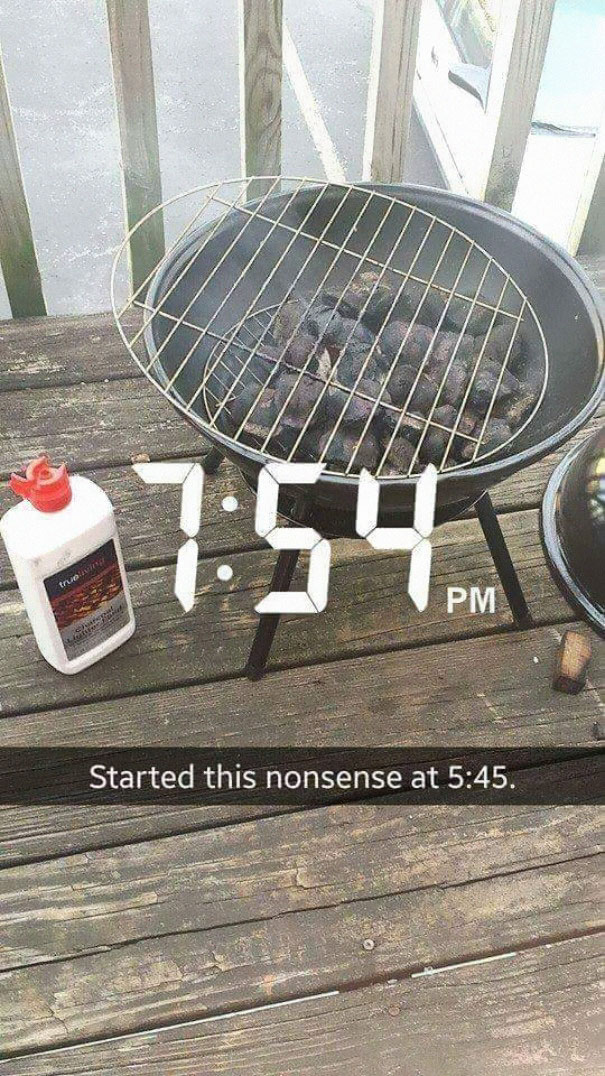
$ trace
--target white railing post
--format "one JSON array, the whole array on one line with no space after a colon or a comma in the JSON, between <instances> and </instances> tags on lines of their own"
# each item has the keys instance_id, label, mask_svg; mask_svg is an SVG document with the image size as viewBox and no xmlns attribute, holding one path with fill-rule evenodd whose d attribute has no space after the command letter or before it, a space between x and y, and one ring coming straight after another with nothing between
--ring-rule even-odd
<instances>
[{"instance_id":1,"label":"white railing post","mask_svg":"<svg viewBox=\"0 0 605 1076\"><path fill-rule=\"evenodd\" d=\"M487 106L487 114L490 143L488 162L479 194L486 202L511 211L521 169L549 38L555 0L502 0L498 29L494 51Z\"/></svg>"},{"instance_id":2,"label":"white railing post","mask_svg":"<svg viewBox=\"0 0 605 1076\"><path fill-rule=\"evenodd\" d=\"M11 310L14 317L38 315L45 315L46 311L25 191L22 176L2 58L0 52L0 259Z\"/></svg>"},{"instance_id":3,"label":"white railing post","mask_svg":"<svg viewBox=\"0 0 605 1076\"><path fill-rule=\"evenodd\" d=\"M421 6L423 0L379 0L375 15L372 43L364 151L363 176L376 182L401 182L409 136Z\"/></svg>"},{"instance_id":4,"label":"white railing post","mask_svg":"<svg viewBox=\"0 0 605 1076\"><path fill-rule=\"evenodd\" d=\"M605 255L605 115L604 113L593 147L568 241L568 246L572 254L578 253L586 255Z\"/></svg>"},{"instance_id":5,"label":"white railing post","mask_svg":"<svg viewBox=\"0 0 605 1076\"><path fill-rule=\"evenodd\" d=\"M107 0L107 9L112 65L120 138L126 217L129 231L143 217L162 202L155 96L147 0ZM135 289L147 278L164 253L163 215L161 211L153 214L134 234L130 244L131 277Z\"/></svg>"},{"instance_id":6,"label":"white railing post","mask_svg":"<svg viewBox=\"0 0 605 1076\"><path fill-rule=\"evenodd\" d=\"M240 0L240 112L242 171L243 176L276 175L281 174L282 78L283 34L283 0ZM249 184L248 191L249 197L257 197L265 193L266 185L261 183Z\"/></svg>"}]
</instances>

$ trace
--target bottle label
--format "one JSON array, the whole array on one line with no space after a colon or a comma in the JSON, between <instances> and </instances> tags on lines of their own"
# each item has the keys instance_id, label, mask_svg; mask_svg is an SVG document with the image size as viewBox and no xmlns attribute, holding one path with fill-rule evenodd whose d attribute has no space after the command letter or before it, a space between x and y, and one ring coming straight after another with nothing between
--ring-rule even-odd
<instances>
[{"instance_id":1,"label":"bottle label","mask_svg":"<svg viewBox=\"0 0 605 1076\"><path fill-rule=\"evenodd\" d=\"M129 613L114 541L110 539L102 546L87 556L45 579L44 584L68 660L78 658L111 637L129 623Z\"/></svg>"}]
</instances>

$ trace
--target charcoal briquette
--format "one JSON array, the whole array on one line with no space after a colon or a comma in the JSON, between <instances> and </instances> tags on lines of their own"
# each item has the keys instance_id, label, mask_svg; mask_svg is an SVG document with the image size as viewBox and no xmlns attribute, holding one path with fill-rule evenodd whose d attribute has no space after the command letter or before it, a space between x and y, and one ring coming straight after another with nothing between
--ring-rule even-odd
<instances>
[{"instance_id":1,"label":"charcoal briquette","mask_svg":"<svg viewBox=\"0 0 605 1076\"><path fill-rule=\"evenodd\" d=\"M451 406L455 408L460 404L464 396L468 382L468 376L464 368L454 363L449 370L441 388L439 398L441 403ZM440 377L438 382L441 386L442 377Z\"/></svg>"},{"instance_id":2,"label":"charcoal briquette","mask_svg":"<svg viewBox=\"0 0 605 1076\"><path fill-rule=\"evenodd\" d=\"M374 352L370 357L365 348L359 348L355 346L346 348L339 359L335 368L334 379L341 384L348 388L352 388L360 374L365 378L381 380L382 372L378 359Z\"/></svg>"},{"instance_id":3,"label":"charcoal briquette","mask_svg":"<svg viewBox=\"0 0 605 1076\"><path fill-rule=\"evenodd\" d=\"M422 364L430 350L432 354L433 347L434 331L426 326L417 322L412 326L402 352L402 357L406 363L418 367Z\"/></svg>"},{"instance_id":4,"label":"charcoal briquette","mask_svg":"<svg viewBox=\"0 0 605 1076\"><path fill-rule=\"evenodd\" d=\"M488 407L495 395L497 402L505 402L518 393L519 389L519 383L513 374L506 369L500 379L501 369L494 363L487 360L482 360L474 378L469 396L471 405L480 409Z\"/></svg>"},{"instance_id":5,"label":"charcoal briquette","mask_svg":"<svg viewBox=\"0 0 605 1076\"><path fill-rule=\"evenodd\" d=\"M245 373L250 373L253 378L262 383L266 383L270 379L279 376L281 361L282 363L283 352L281 348L272 346L263 341L261 345L261 351L253 356L247 364Z\"/></svg>"},{"instance_id":6,"label":"charcoal briquette","mask_svg":"<svg viewBox=\"0 0 605 1076\"><path fill-rule=\"evenodd\" d=\"M351 319L357 320L362 303L362 298L350 283L342 293L335 287L322 290L313 303L314 307L333 310L343 317Z\"/></svg>"},{"instance_id":7,"label":"charcoal briquette","mask_svg":"<svg viewBox=\"0 0 605 1076\"><path fill-rule=\"evenodd\" d=\"M285 346L296 333L302 331L302 323L305 317L305 307L299 299L292 299L283 304L271 323L271 334L278 345Z\"/></svg>"},{"instance_id":8,"label":"charcoal briquette","mask_svg":"<svg viewBox=\"0 0 605 1076\"><path fill-rule=\"evenodd\" d=\"M318 454L319 431L317 426L313 426L313 428L306 431L298 443L293 456L293 459L299 462L317 462ZM292 435L290 444L283 447L289 452L297 441L301 431L297 431L292 427L285 427L286 440L290 440L290 435Z\"/></svg>"},{"instance_id":9,"label":"charcoal briquette","mask_svg":"<svg viewBox=\"0 0 605 1076\"><path fill-rule=\"evenodd\" d=\"M363 323L374 332L378 331L389 314L393 303L394 296L391 288L379 271L373 270L364 270L351 284L347 290L347 301L353 316L362 318Z\"/></svg>"},{"instance_id":10,"label":"charcoal briquette","mask_svg":"<svg viewBox=\"0 0 605 1076\"><path fill-rule=\"evenodd\" d=\"M356 324L354 320L348 318L344 318L339 314L335 314L320 337L323 344L329 351L332 358L337 358L340 352L346 347L349 342L354 340Z\"/></svg>"},{"instance_id":11,"label":"charcoal briquette","mask_svg":"<svg viewBox=\"0 0 605 1076\"><path fill-rule=\"evenodd\" d=\"M358 391L375 400L380 396L382 404L390 404L392 400L389 390L386 388L383 389L383 382L381 378L373 378L369 376L364 376L360 381L357 387Z\"/></svg>"},{"instance_id":12,"label":"charcoal briquette","mask_svg":"<svg viewBox=\"0 0 605 1076\"><path fill-rule=\"evenodd\" d=\"M476 445L476 439L480 433L481 423L470 409L464 412L458 420L457 413L450 427L456 427L457 433L452 442L448 455L448 463L454 461L460 462L470 458L474 452Z\"/></svg>"},{"instance_id":13,"label":"charcoal briquette","mask_svg":"<svg viewBox=\"0 0 605 1076\"><path fill-rule=\"evenodd\" d=\"M447 428L449 430L453 429L456 422L457 412L455 407L447 403L443 403L434 410L432 420L436 423Z\"/></svg>"},{"instance_id":14,"label":"charcoal briquette","mask_svg":"<svg viewBox=\"0 0 605 1076\"><path fill-rule=\"evenodd\" d=\"M249 422L262 428L270 429L277 418L278 412L278 407L275 390L267 390L262 395L250 417Z\"/></svg>"},{"instance_id":15,"label":"charcoal briquette","mask_svg":"<svg viewBox=\"0 0 605 1076\"><path fill-rule=\"evenodd\" d=\"M413 367L406 364L398 364L388 380L388 388L393 404L399 407L403 406L413 385L417 375L417 370Z\"/></svg>"},{"instance_id":16,"label":"charcoal briquette","mask_svg":"<svg viewBox=\"0 0 605 1076\"><path fill-rule=\"evenodd\" d=\"M323 339L329 327L333 321L340 320L340 316L333 308L317 307L313 305L309 309L300 328L301 332L309 333L316 339Z\"/></svg>"},{"instance_id":17,"label":"charcoal briquette","mask_svg":"<svg viewBox=\"0 0 605 1076\"><path fill-rule=\"evenodd\" d=\"M418 457L421 463L426 464L432 463L438 467L444 454L449 440L449 434L445 431L436 427L430 426L421 444Z\"/></svg>"},{"instance_id":18,"label":"charcoal briquette","mask_svg":"<svg viewBox=\"0 0 605 1076\"><path fill-rule=\"evenodd\" d=\"M429 363L442 371L451 361L452 369L456 365L466 370L474 351L475 343L474 338L468 334L462 334L446 331L439 333L431 349Z\"/></svg>"},{"instance_id":19,"label":"charcoal briquette","mask_svg":"<svg viewBox=\"0 0 605 1076\"><path fill-rule=\"evenodd\" d=\"M399 438L405 439L415 447L420 439L422 427L422 421L407 415L402 416L401 411L385 407L378 410L377 415L380 437L386 447L394 433L396 441Z\"/></svg>"},{"instance_id":20,"label":"charcoal briquette","mask_svg":"<svg viewBox=\"0 0 605 1076\"><path fill-rule=\"evenodd\" d=\"M313 361L317 366L317 340L310 334L301 332L292 340L284 354L284 360L297 369L303 368L308 359L312 356L309 368L311 368Z\"/></svg>"},{"instance_id":21,"label":"charcoal briquette","mask_svg":"<svg viewBox=\"0 0 605 1076\"><path fill-rule=\"evenodd\" d=\"M364 360L372 350L375 340L374 334L365 326L361 323L348 318L336 317L322 337L322 342L329 350L331 357L334 361L344 354L349 354Z\"/></svg>"},{"instance_id":22,"label":"charcoal briquette","mask_svg":"<svg viewBox=\"0 0 605 1076\"><path fill-rule=\"evenodd\" d=\"M409 405L409 410L416 414L422 415L426 415L436 397L438 390L438 384L425 374L423 372L420 376L414 389Z\"/></svg>"},{"instance_id":23,"label":"charcoal briquette","mask_svg":"<svg viewBox=\"0 0 605 1076\"><path fill-rule=\"evenodd\" d=\"M322 382L307 375L283 374L280 378L276 391L276 400L279 411L286 407L279 422L299 430L303 428L320 399L324 386ZM320 421L323 399L313 414L313 421Z\"/></svg>"},{"instance_id":24,"label":"charcoal briquette","mask_svg":"<svg viewBox=\"0 0 605 1076\"><path fill-rule=\"evenodd\" d=\"M415 317L417 322L434 329L438 325L445 306L445 300L442 293L432 288L427 289L425 284L410 279L406 283L397 305L405 317L409 319Z\"/></svg>"},{"instance_id":25,"label":"charcoal briquette","mask_svg":"<svg viewBox=\"0 0 605 1076\"><path fill-rule=\"evenodd\" d=\"M276 390L267 388L263 393L249 416L246 420L242 430L241 436L244 441L255 444L262 443L269 434L278 416L278 408L276 400ZM242 403L240 407L240 414L237 420L238 425L242 423L256 397L253 393L252 401L244 401L248 405L245 409Z\"/></svg>"},{"instance_id":26,"label":"charcoal briquette","mask_svg":"<svg viewBox=\"0 0 605 1076\"><path fill-rule=\"evenodd\" d=\"M386 303L392 301L391 289L381 278L378 270L369 269L357 274L347 287L342 296L338 296L335 304L340 313L347 317L357 319L361 316L368 323L373 320L372 315L373 305L382 306ZM366 316L367 312L369 316L369 322Z\"/></svg>"},{"instance_id":27,"label":"charcoal briquette","mask_svg":"<svg viewBox=\"0 0 605 1076\"><path fill-rule=\"evenodd\" d=\"M449 442L451 432L455 426L457 415L456 408L449 404L441 404L433 413L426 435L422 441L419 456L422 463L433 463L437 466L439 465Z\"/></svg>"},{"instance_id":28,"label":"charcoal briquette","mask_svg":"<svg viewBox=\"0 0 605 1076\"><path fill-rule=\"evenodd\" d=\"M493 315L493 311L489 308L476 305L471 314L466 325L465 332L475 336L483 334L487 332L491 323ZM466 318L468 311L466 311L463 318Z\"/></svg>"},{"instance_id":29,"label":"charcoal briquette","mask_svg":"<svg viewBox=\"0 0 605 1076\"><path fill-rule=\"evenodd\" d=\"M381 406L391 404L391 398L387 389L382 390L382 381L367 378L363 378L358 382L355 392L349 401L343 416L343 424L352 427L363 425L376 415ZM378 428L380 420L376 418L376 425ZM380 403L375 403L380 396Z\"/></svg>"},{"instance_id":30,"label":"charcoal briquette","mask_svg":"<svg viewBox=\"0 0 605 1076\"><path fill-rule=\"evenodd\" d=\"M382 352L391 360L402 351L407 334L411 331L409 321L401 318L397 318L389 322L382 331L379 338Z\"/></svg>"},{"instance_id":31,"label":"charcoal briquette","mask_svg":"<svg viewBox=\"0 0 605 1076\"><path fill-rule=\"evenodd\" d=\"M357 321L355 327L353 338L358 345L366 347L369 350L373 344L376 338L372 330L362 321Z\"/></svg>"},{"instance_id":32,"label":"charcoal briquette","mask_svg":"<svg viewBox=\"0 0 605 1076\"><path fill-rule=\"evenodd\" d=\"M380 336L381 348L389 361L397 360L418 369L428 355L432 354L434 333L430 328L418 322L412 324L405 319L396 319L391 321Z\"/></svg>"},{"instance_id":33,"label":"charcoal briquette","mask_svg":"<svg viewBox=\"0 0 605 1076\"><path fill-rule=\"evenodd\" d=\"M502 374L499 395L499 399L508 399L519 394L521 390L521 386L519 380L507 367ZM497 374L500 376L500 369Z\"/></svg>"},{"instance_id":34,"label":"charcoal briquette","mask_svg":"<svg viewBox=\"0 0 605 1076\"><path fill-rule=\"evenodd\" d=\"M326 399L326 407L327 415L333 423L339 420L344 429L362 426L370 417L372 410L372 403L354 393L352 394L342 389L332 386L328 391Z\"/></svg>"},{"instance_id":35,"label":"charcoal briquette","mask_svg":"<svg viewBox=\"0 0 605 1076\"><path fill-rule=\"evenodd\" d=\"M333 436L328 432L322 435L319 442L319 452L321 457L326 446L330 442L325 455L325 462L330 469L345 471L355 452L355 455L352 472L357 474L363 468L373 471L379 459L379 446L375 437L368 431L364 436L357 451L358 439L354 433L340 429Z\"/></svg>"},{"instance_id":36,"label":"charcoal briquette","mask_svg":"<svg viewBox=\"0 0 605 1076\"><path fill-rule=\"evenodd\" d=\"M444 322L448 329L457 333L464 327L465 333L476 336L486 333L491 322L493 310L476 304L472 309L472 301L465 300L455 297L450 301Z\"/></svg>"},{"instance_id":37,"label":"charcoal briquette","mask_svg":"<svg viewBox=\"0 0 605 1076\"><path fill-rule=\"evenodd\" d=\"M510 425L503 419L491 417L487 424L481 444L480 453L484 453L494 451L506 443L512 435Z\"/></svg>"},{"instance_id":38,"label":"charcoal briquette","mask_svg":"<svg viewBox=\"0 0 605 1076\"><path fill-rule=\"evenodd\" d=\"M506 419L511 427L514 429L518 427L536 404L539 393L537 388L530 387L526 389L525 385L521 391L514 400L507 405L506 410Z\"/></svg>"},{"instance_id":39,"label":"charcoal briquette","mask_svg":"<svg viewBox=\"0 0 605 1076\"><path fill-rule=\"evenodd\" d=\"M412 461L414 454L414 446L406 437L398 435L394 440L389 449L381 474L386 477L389 476L406 476Z\"/></svg>"},{"instance_id":40,"label":"charcoal briquette","mask_svg":"<svg viewBox=\"0 0 605 1076\"><path fill-rule=\"evenodd\" d=\"M461 445L456 452L452 452L447 462L468 462L472 460L476 449L476 442L467 441Z\"/></svg>"},{"instance_id":41,"label":"charcoal briquette","mask_svg":"<svg viewBox=\"0 0 605 1076\"><path fill-rule=\"evenodd\" d=\"M484 347L482 365L484 360L491 362L500 368L506 358L508 351L516 326L516 321L507 320L495 325L487 335L476 334L474 351L477 357L480 353ZM507 369L514 371L521 357L522 345L520 333L516 332L507 363Z\"/></svg>"}]
</instances>

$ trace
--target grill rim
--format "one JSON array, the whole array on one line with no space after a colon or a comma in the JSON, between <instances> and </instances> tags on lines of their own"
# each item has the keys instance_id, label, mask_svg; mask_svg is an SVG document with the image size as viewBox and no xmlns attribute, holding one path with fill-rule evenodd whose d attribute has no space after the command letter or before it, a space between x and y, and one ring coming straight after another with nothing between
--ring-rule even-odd
<instances>
[{"instance_id":1,"label":"grill rim","mask_svg":"<svg viewBox=\"0 0 605 1076\"><path fill-rule=\"evenodd\" d=\"M436 216L440 205L459 206L488 221L496 221L520 240L537 247L541 254L551 260L575 286L593 328L597 353L597 369L596 382L590 397L576 415L558 429L518 452L504 455L486 463L439 472L439 486L464 479L477 484L477 489L484 489L547 455L570 439L592 416L605 396L605 306L596 288L580 265L565 249L530 225L502 210L464 195L416 184L336 183L335 187L346 187L363 191L372 191L414 204L414 197L430 197ZM157 348L153 317L146 326L142 335L150 362L144 375L165 397L207 440L223 449L236 463L239 457L261 469L270 459L251 446L234 441L185 408L176 395L165 392L159 381L166 376L160 362L157 375L151 375ZM145 302L155 309L161 300L161 291L166 285L167 270L195 237L188 235L177 244L168 263L157 268L145 293ZM127 236L117 252L112 272L112 305L117 327L127 349L131 351L116 307L114 281L118 264L132 233ZM327 471L320 476L320 484L349 488L358 485L357 474L341 475ZM416 483L418 475L404 476L379 476L378 481L391 488L411 489ZM207 184L184 193L191 194L208 190L217 184ZM275 179L275 177L248 177L249 181ZM145 216L136 227L140 227L157 209ZM308 183L326 183L309 177ZM254 205L254 200L245 205Z\"/></svg>"}]
</instances>

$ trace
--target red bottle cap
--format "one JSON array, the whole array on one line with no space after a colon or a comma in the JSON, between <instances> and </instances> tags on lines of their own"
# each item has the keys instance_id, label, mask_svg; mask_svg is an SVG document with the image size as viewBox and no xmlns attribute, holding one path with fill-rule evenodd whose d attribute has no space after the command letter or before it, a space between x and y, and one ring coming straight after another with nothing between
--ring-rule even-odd
<instances>
[{"instance_id":1,"label":"red bottle cap","mask_svg":"<svg viewBox=\"0 0 605 1076\"><path fill-rule=\"evenodd\" d=\"M55 467L51 466L47 456L42 456L27 464L25 477L12 473L9 483L10 487L17 495L29 500L36 509L43 512L54 512L62 509L70 503L72 495L70 480L65 464Z\"/></svg>"}]
</instances>

